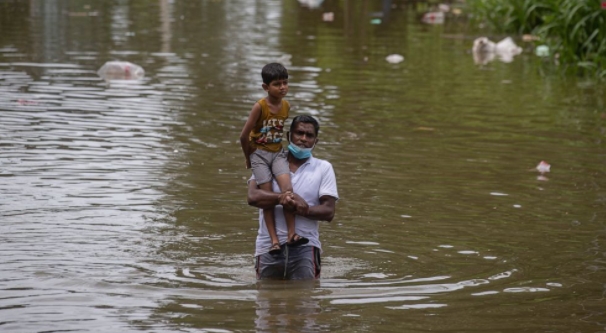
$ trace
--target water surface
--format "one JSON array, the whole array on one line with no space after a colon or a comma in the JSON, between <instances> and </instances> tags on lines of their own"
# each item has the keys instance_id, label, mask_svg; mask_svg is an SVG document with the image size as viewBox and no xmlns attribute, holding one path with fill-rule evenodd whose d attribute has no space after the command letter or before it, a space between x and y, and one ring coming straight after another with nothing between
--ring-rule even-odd
<instances>
[{"instance_id":1,"label":"water surface","mask_svg":"<svg viewBox=\"0 0 606 333\"><path fill-rule=\"evenodd\" d=\"M606 108L604 86L586 79L561 76L548 64L532 56L532 46L518 41L526 50L511 63L496 61L478 67L470 52L473 39L484 33L458 17L448 16L444 25L425 25L419 21L427 5L394 1L324 1L319 8L309 8L296 1L116 1L112 2L35 0L0 3L0 330L10 332L88 331L93 332L396 332L596 332L606 330L605 169ZM270 61L284 61L290 73L292 114L312 114L321 121L320 141L313 155L331 161L337 174L340 197L335 220L321 228L324 251L322 279L316 283L256 283L253 266L257 211L245 203L247 173L237 139L253 102L263 97L259 69ZM147 74L141 80L105 81L96 71L109 60L129 61L142 66ZM550 173L539 174L534 168L542 159L552 164ZM391 65L384 58L390 54L403 54L405 61ZM334 22L322 21L323 12L334 12Z\"/></svg>"}]
</instances>

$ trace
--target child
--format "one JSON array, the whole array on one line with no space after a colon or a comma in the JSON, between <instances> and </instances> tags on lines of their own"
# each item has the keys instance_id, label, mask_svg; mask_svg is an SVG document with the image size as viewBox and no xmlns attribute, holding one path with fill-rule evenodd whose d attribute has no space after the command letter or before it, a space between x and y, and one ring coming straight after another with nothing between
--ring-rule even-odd
<instances>
[{"instance_id":1,"label":"child","mask_svg":"<svg viewBox=\"0 0 606 333\"><path fill-rule=\"evenodd\" d=\"M263 81L262 87L267 93L267 97L261 99L255 103L243 128L240 137L241 145L245 156L247 169L251 167L257 183L262 190L272 191L272 177L276 179L281 192L292 196L292 186L290 178L290 171L287 159L287 155L282 146L283 128L288 117L290 108L289 103L282 98L288 93L288 73L285 67L278 63L271 63L263 67L261 74ZM276 229L273 208L263 210L264 219L271 239L272 245L269 251L272 255L282 252ZM285 209L284 214L288 231L288 245L297 246L305 244L310 240L295 233L295 212Z\"/></svg>"}]
</instances>

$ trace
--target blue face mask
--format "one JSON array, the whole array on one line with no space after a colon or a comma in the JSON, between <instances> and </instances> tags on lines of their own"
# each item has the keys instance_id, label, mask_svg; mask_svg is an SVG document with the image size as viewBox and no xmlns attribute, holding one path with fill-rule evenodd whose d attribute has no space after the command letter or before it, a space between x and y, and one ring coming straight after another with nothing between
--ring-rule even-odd
<instances>
[{"instance_id":1,"label":"blue face mask","mask_svg":"<svg viewBox=\"0 0 606 333\"><path fill-rule=\"evenodd\" d=\"M287 146L291 154L297 159L304 159L308 158L312 156L312 151L314 147L310 148L301 148L291 143Z\"/></svg>"}]
</instances>

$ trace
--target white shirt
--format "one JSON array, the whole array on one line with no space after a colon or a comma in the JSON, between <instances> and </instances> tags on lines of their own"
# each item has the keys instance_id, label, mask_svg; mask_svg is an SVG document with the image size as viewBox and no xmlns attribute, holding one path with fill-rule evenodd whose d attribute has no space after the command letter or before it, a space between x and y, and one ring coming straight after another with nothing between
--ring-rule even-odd
<instances>
[{"instance_id":1,"label":"white shirt","mask_svg":"<svg viewBox=\"0 0 606 333\"><path fill-rule=\"evenodd\" d=\"M320 204L320 197L327 195L338 199L338 195L335 175L332 166L328 161L317 159L312 156L294 172L290 173L293 191L304 199L310 207L315 206ZM296 215L295 224L296 233L301 236L308 238L310 242L305 246L314 246L321 250L321 243L319 239L319 221ZM255 256L267 253L272 245L271 240L266 228L262 208L259 211L259 228L256 243L256 247ZM281 244L288 241L287 229L282 206L278 204L275 208L276 231ZM281 192L275 178L272 182L274 192ZM251 180L255 179L253 174Z\"/></svg>"}]
</instances>

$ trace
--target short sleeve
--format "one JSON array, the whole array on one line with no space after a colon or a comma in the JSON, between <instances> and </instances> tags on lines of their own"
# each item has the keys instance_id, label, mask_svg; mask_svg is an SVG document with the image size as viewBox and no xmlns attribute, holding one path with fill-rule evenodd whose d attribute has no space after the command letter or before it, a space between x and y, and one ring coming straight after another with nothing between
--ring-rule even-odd
<instances>
[{"instance_id":1,"label":"short sleeve","mask_svg":"<svg viewBox=\"0 0 606 333\"><path fill-rule=\"evenodd\" d=\"M323 160L322 167L322 176L319 193L319 197L325 196L329 196L333 197L338 200L339 199L336 181L336 177L332 165L328 162Z\"/></svg>"}]
</instances>

